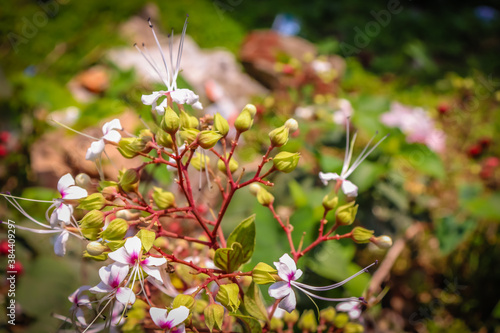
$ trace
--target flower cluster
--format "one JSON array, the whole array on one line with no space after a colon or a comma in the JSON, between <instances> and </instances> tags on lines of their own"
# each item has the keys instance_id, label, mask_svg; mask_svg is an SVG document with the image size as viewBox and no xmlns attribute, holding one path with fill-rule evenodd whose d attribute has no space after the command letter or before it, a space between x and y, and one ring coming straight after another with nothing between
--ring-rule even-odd
<instances>
[{"instance_id":1,"label":"flower cluster","mask_svg":"<svg viewBox=\"0 0 500 333\"><path fill-rule=\"evenodd\" d=\"M159 328L168 332L183 332L187 330L259 330L268 332L274 329L275 315L282 309L292 322L297 304L295 289L311 298L332 302L342 302L338 309L348 311L353 320L360 316L363 297L331 298L317 294L338 287L367 271L373 264L343 281L327 286L314 286L298 281L302 276L302 270L297 268L298 260L323 242L349 238L358 243L372 243L385 249L393 242L386 236L375 237L373 231L358 227L345 234L337 233L338 227L353 224L358 207L354 202L358 187L346 179L383 140L369 148L373 138L351 166L356 133L350 142L348 117L346 123L346 155L341 174L320 173L321 181L337 180L336 184L322 202L324 213L316 238L309 244L295 245L292 237L293 227L276 213L273 195L267 190L273 186L270 176L277 173L290 173L299 166L300 153L280 151L300 125L296 120L290 119L268 133L269 145L257 165L244 169L236 159L241 137L253 127L257 113L255 105L247 104L231 124L219 114L195 117L192 110L202 109L198 96L188 89L178 89L176 81L179 74L183 40L186 32L187 19L181 37L175 67L173 53L173 33L170 38L169 62L162 52L163 71L147 51L141 53L166 85L166 89L142 96L142 102L159 115L159 119L134 135L125 132L119 120L115 119L102 125L102 138L93 138L85 159L96 161L101 179L96 186L88 175L80 174L75 179L69 174L63 175L57 186L62 197L44 202L51 204L46 214L48 224L37 221L25 211L13 195L2 195L27 218L44 229L34 229L23 226L17 228L38 233L59 233L54 248L56 255L65 255L68 235L73 235L87 244L83 256L98 261L108 261L99 270L100 282L94 286L82 286L69 296L73 323L80 331L95 332L132 323L148 328ZM256 245L256 216L252 215L239 223L228 236L220 227L227 222L227 210L236 192L246 188L255 196L258 202L269 210L289 240L290 254L284 253L275 264L276 269L265 263L258 263L252 270L242 271L243 265L251 261ZM124 158L140 161L132 168L120 170L116 178L108 179L102 171L102 154L106 145L115 147ZM142 176L151 164L173 174L174 184L170 187L142 182ZM220 194L220 202L209 207L204 198L199 196L200 191L209 191L211 186ZM267 309L257 285L271 284L267 293L277 301ZM306 327L311 313L306 312L298 324ZM333 324L334 315L329 310L321 315ZM327 216L328 212L335 212L335 220L330 225ZM150 21L149 25L159 47L158 39ZM340 188L347 197L338 197ZM99 322L104 315L106 322Z\"/></svg>"}]
</instances>

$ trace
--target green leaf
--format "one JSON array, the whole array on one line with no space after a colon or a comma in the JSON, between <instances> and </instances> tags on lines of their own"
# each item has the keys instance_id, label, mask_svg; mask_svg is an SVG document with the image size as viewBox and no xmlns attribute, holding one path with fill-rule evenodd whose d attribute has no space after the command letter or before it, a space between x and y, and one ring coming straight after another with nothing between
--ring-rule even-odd
<instances>
[{"instance_id":1,"label":"green leaf","mask_svg":"<svg viewBox=\"0 0 500 333\"><path fill-rule=\"evenodd\" d=\"M259 322L259 321L252 317L238 314L230 314L230 315L239 319L238 321L240 324L243 330L243 332L248 333L260 333L262 332L262 328Z\"/></svg>"},{"instance_id":2,"label":"green leaf","mask_svg":"<svg viewBox=\"0 0 500 333\"><path fill-rule=\"evenodd\" d=\"M240 243L234 242L231 246L231 248L220 248L216 250L214 258L214 262L216 266L229 273L236 271L243 262L244 264L244 255L242 247Z\"/></svg>"},{"instance_id":3,"label":"green leaf","mask_svg":"<svg viewBox=\"0 0 500 333\"><path fill-rule=\"evenodd\" d=\"M304 206L308 204L308 196L307 194L298 183L294 180L293 180L288 183L288 184L292 198L293 198L295 206L300 207Z\"/></svg>"},{"instance_id":4,"label":"green leaf","mask_svg":"<svg viewBox=\"0 0 500 333\"><path fill-rule=\"evenodd\" d=\"M256 285L253 281L248 288L244 296L244 300L243 305L246 312L251 316L264 321L268 321L267 311L265 306L263 300L262 294L257 284Z\"/></svg>"},{"instance_id":5,"label":"green leaf","mask_svg":"<svg viewBox=\"0 0 500 333\"><path fill-rule=\"evenodd\" d=\"M243 258L241 263L244 263L250 260L253 254L255 247L255 237L256 233L255 222L255 214L254 214L241 222L233 231L229 236L227 240L227 246L232 246L232 244L237 243L241 245L243 253Z\"/></svg>"},{"instance_id":6,"label":"green leaf","mask_svg":"<svg viewBox=\"0 0 500 333\"><path fill-rule=\"evenodd\" d=\"M145 252L147 252L151 249L156 238L156 233L152 231L144 229L143 229L138 232L136 236L141 240L143 248L144 248Z\"/></svg>"},{"instance_id":7,"label":"green leaf","mask_svg":"<svg viewBox=\"0 0 500 333\"><path fill-rule=\"evenodd\" d=\"M105 205L106 201L105 197L100 193L93 193L86 198L80 201L80 203L77 207L77 208L87 210L99 210Z\"/></svg>"},{"instance_id":8,"label":"green leaf","mask_svg":"<svg viewBox=\"0 0 500 333\"><path fill-rule=\"evenodd\" d=\"M456 247L462 243L469 234L473 231L477 224L472 220L467 220L462 223L458 222L453 216L447 216L437 221L436 229L436 235L439 241L440 249L444 254L448 254L452 252Z\"/></svg>"},{"instance_id":9,"label":"green leaf","mask_svg":"<svg viewBox=\"0 0 500 333\"><path fill-rule=\"evenodd\" d=\"M498 204L500 201L500 194L492 194L494 195L478 197L470 200L464 200L466 210L473 215L480 218L488 219L494 221L500 221L500 205Z\"/></svg>"}]
</instances>

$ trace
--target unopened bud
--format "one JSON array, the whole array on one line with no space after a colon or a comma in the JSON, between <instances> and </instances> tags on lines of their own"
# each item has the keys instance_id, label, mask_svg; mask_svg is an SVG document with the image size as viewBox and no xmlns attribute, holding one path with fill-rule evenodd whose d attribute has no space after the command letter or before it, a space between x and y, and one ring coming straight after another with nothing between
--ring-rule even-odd
<instances>
[{"instance_id":1,"label":"unopened bud","mask_svg":"<svg viewBox=\"0 0 500 333\"><path fill-rule=\"evenodd\" d=\"M255 183L253 183L249 186L249 190L252 195L257 196L257 195L261 189L262 188L259 184Z\"/></svg>"},{"instance_id":2,"label":"unopened bud","mask_svg":"<svg viewBox=\"0 0 500 333\"><path fill-rule=\"evenodd\" d=\"M352 237L355 242L359 244L368 243L369 243L372 236L373 236L374 232L373 230L369 230L362 227L355 227L352 231Z\"/></svg>"},{"instance_id":3,"label":"unopened bud","mask_svg":"<svg viewBox=\"0 0 500 333\"><path fill-rule=\"evenodd\" d=\"M281 332L284 326L284 321L278 318L274 317L272 319L271 317L270 328L272 332Z\"/></svg>"},{"instance_id":4,"label":"unopened bud","mask_svg":"<svg viewBox=\"0 0 500 333\"><path fill-rule=\"evenodd\" d=\"M298 130L298 123L295 119L291 118L285 122L284 126L289 129L289 131L293 133L294 132Z\"/></svg>"},{"instance_id":5,"label":"unopened bud","mask_svg":"<svg viewBox=\"0 0 500 333\"><path fill-rule=\"evenodd\" d=\"M224 308L223 306L219 304L214 303L209 305L204 309L204 312L205 322L211 333L214 327L219 330L223 329L222 328L224 319Z\"/></svg>"},{"instance_id":6,"label":"unopened bud","mask_svg":"<svg viewBox=\"0 0 500 333\"><path fill-rule=\"evenodd\" d=\"M180 306L184 306L188 308L188 309L192 309L193 308L195 304L195 300L193 296L189 295L182 294L178 294L174 299L172 303L172 306L174 309L180 307Z\"/></svg>"},{"instance_id":7,"label":"unopened bud","mask_svg":"<svg viewBox=\"0 0 500 333\"><path fill-rule=\"evenodd\" d=\"M274 202L274 196L270 193L264 188L260 188L262 189L258 192L256 196L259 203L264 206L268 206Z\"/></svg>"},{"instance_id":8,"label":"unopened bud","mask_svg":"<svg viewBox=\"0 0 500 333\"><path fill-rule=\"evenodd\" d=\"M93 256L97 256L103 253L107 248L107 247L96 241L91 241L93 242L89 242L86 247L87 253Z\"/></svg>"},{"instance_id":9,"label":"unopened bud","mask_svg":"<svg viewBox=\"0 0 500 333\"><path fill-rule=\"evenodd\" d=\"M285 312L283 319L288 325L293 325L298 321L299 317L299 313L295 308L291 313Z\"/></svg>"},{"instance_id":10,"label":"unopened bud","mask_svg":"<svg viewBox=\"0 0 500 333\"><path fill-rule=\"evenodd\" d=\"M158 129L155 136L156 143L163 147L173 149L174 145L173 146L173 141L171 135L167 133L161 129Z\"/></svg>"},{"instance_id":11,"label":"unopened bud","mask_svg":"<svg viewBox=\"0 0 500 333\"><path fill-rule=\"evenodd\" d=\"M229 168L231 173L235 172L238 169L239 165L238 163L233 156L229 162ZM220 158L217 163L217 166L220 171L224 173L226 173L226 165ZM228 154L230 153L226 154L226 158L230 155Z\"/></svg>"},{"instance_id":12,"label":"unopened bud","mask_svg":"<svg viewBox=\"0 0 500 333\"><path fill-rule=\"evenodd\" d=\"M253 123L253 118L251 114L248 110L244 109L238 116L235 121L234 125L237 131L241 133L246 131L250 129Z\"/></svg>"},{"instance_id":13,"label":"unopened bud","mask_svg":"<svg viewBox=\"0 0 500 333\"><path fill-rule=\"evenodd\" d=\"M361 324L349 322L350 323L346 323L344 327L344 333L362 333L364 332L364 328Z\"/></svg>"},{"instance_id":14,"label":"unopened bud","mask_svg":"<svg viewBox=\"0 0 500 333\"><path fill-rule=\"evenodd\" d=\"M257 109L255 105L251 104L247 104L243 109L242 111L248 111L253 119L257 112Z\"/></svg>"},{"instance_id":15,"label":"unopened bud","mask_svg":"<svg viewBox=\"0 0 500 333\"><path fill-rule=\"evenodd\" d=\"M297 166L300 158L300 153L280 152L273 159L273 164L276 169L282 172L288 173L294 170Z\"/></svg>"},{"instance_id":16,"label":"unopened bud","mask_svg":"<svg viewBox=\"0 0 500 333\"><path fill-rule=\"evenodd\" d=\"M185 129L179 132L180 136L183 141L187 141L189 145L190 144L193 143L196 139L198 135L199 131L195 129Z\"/></svg>"},{"instance_id":17,"label":"unopened bud","mask_svg":"<svg viewBox=\"0 0 500 333\"><path fill-rule=\"evenodd\" d=\"M179 128L180 124L180 119L176 112L172 109L172 108L168 107L165 111L164 117L162 120L161 124L161 128L166 132L170 134L175 134Z\"/></svg>"},{"instance_id":18,"label":"unopened bud","mask_svg":"<svg viewBox=\"0 0 500 333\"><path fill-rule=\"evenodd\" d=\"M98 210L92 210L86 214L82 219L80 223L81 228L99 228L103 226L104 220L104 214L102 211Z\"/></svg>"},{"instance_id":19,"label":"unopened bud","mask_svg":"<svg viewBox=\"0 0 500 333\"><path fill-rule=\"evenodd\" d=\"M334 325L338 328L343 328L349 321L349 316L345 313L338 313L335 317L334 321Z\"/></svg>"},{"instance_id":20,"label":"unopened bud","mask_svg":"<svg viewBox=\"0 0 500 333\"><path fill-rule=\"evenodd\" d=\"M166 209L171 207L175 205L175 198L173 194L158 187L154 187L154 192L152 196L154 202L158 208L162 209Z\"/></svg>"},{"instance_id":21,"label":"unopened bud","mask_svg":"<svg viewBox=\"0 0 500 333\"><path fill-rule=\"evenodd\" d=\"M277 270L270 266L264 263L260 262L255 267L252 271L252 276L253 280L255 283L260 285L272 283L276 282L276 279L271 275L273 274L277 274Z\"/></svg>"},{"instance_id":22,"label":"unopened bud","mask_svg":"<svg viewBox=\"0 0 500 333\"><path fill-rule=\"evenodd\" d=\"M375 237L372 242L377 246L382 249L386 249L390 248L393 244L392 238L386 235L381 235L383 236Z\"/></svg>"},{"instance_id":23,"label":"unopened bud","mask_svg":"<svg viewBox=\"0 0 500 333\"><path fill-rule=\"evenodd\" d=\"M223 136L219 133L214 131L204 130L206 131L201 131L198 138L198 144L204 149L209 149L215 146L215 145Z\"/></svg>"},{"instance_id":24,"label":"unopened bud","mask_svg":"<svg viewBox=\"0 0 500 333\"><path fill-rule=\"evenodd\" d=\"M304 331L313 332L317 331L317 324L316 317L313 310L308 310L304 311L298 323L298 327Z\"/></svg>"},{"instance_id":25,"label":"unopened bud","mask_svg":"<svg viewBox=\"0 0 500 333\"><path fill-rule=\"evenodd\" d=\"M128 221L130 220L137 219L140 215L140 213L133 213L132 211L125 209L119 211L115 214L117 218L120 218Z\"/></svg>"},{"instance_id":26,"label":"unopened bud","mask_svg":"<svg viewBox=\"0 0 500 333\"><path fill-rule=\"evenodd\" d=\"M139 184L140 178L139 173L137 170L133 169L128 169L125 171L120 171L119 180L119 184L125 192L135 192L137 189Z\"/></svg>"},{"instance_id":27,"label":"unopened bud","mask_svg":"<svg viewBox=\"0 0 500 333\"><path fill-rule=\"evenodd\" d=\"M75 185L83 188L88 190L89 189L92 187L92 184L90 176L84 173L79 173L75 178Z\"/></svg>"},{"instance_id":28,"label":"unopened bud","mask_svg":"<svg viewBox=\"0 0 500 333\"><path fill-rule=\"evenodd\" d=\"M286 144L288 140L289 136L289 130L290 129L285 126L281 126L273 130L269 133L269 137L271 142L271 145L275 147L280 147Z\"/></svg>"},{"instance_id":29,"label":"unopened bud","mask_svg":"<svg viewBox=\"0 0 500 333\"><path fill-rule=\"evenodd\" d=\"M240 304L239 293L239 288L237 284L233 283L228 283L230 284L225 284L220 286L219 290L216 297L216 300L226 307L230 312L234 312L238 309Z\"/></svg>"},{"instance_id":30,"label":"unopened bud","mask_svg":"<svg viewBox=\"0 0 500 333\"><path fill-rule=\"evenodd\" d=\"M322 204L326 211L327 210L333 210L338 204L338 196L333 192L324 196L322 203Z\"/></svg>"},{"instance_id":31,"label":"unopened bud","mask_svg":"<svg viewBox=\"0 0 500 333\"><path fill-rule=\"evenodd\" d=\"M224 137L228 134L229 130L229 126L228 121L224 118L217 112L214 117L213 123L215 131L216 130L217 131Z\"/></svg>"},{"instance_id":32,"label":"unopened bud","mask_svg":"<svg viewBox=\"0 0 500 333\"><path fill-rule=\"evenodd\" d=\"M120 219L113 219L115 220L111 221L104 231L101 233L101 237L106 240L122 240L128 230L128 224L126 220Z\"/></svg>"},{"instance_id":33,"label":"unopened bud","mask_svg":"<svg viewBox=\"0 0 500 333\"><path fill-rule=\"evenodd\" d=\"M326 322L327 323L331 323L334 321L336 314L336 310L331 306L330 306L325 309L322 309L320 312L320 318Z\"/></svg>"},{"instance_id":34,"label":"unopened bud","mask_svg":"<svg viewBox=\"0 0 500 333\"><path fill-rule=\"evenodd\" d=\"M197 154L191 160L191 164L196 170L201 171L205 170L206 166L209 165L210 161L210 158L204 154L201 155Z\"/></svg>"},{"instance_id":35,"label":"unopened bud","mask_svg":"<svg viewBox=\"0 0 500 333\"><path fill-rule=\"evenodd\" d=\"M186 129L193 128L191 125L190 116L184 111L180 111L180 126L182 129Z\"/></svg>"},{"instance_id":36,"label":"unopened bud","mask_svg":"<svg viewBox=\"0 0 500 333\"><path fill-rule=\"evenodd\" d=\"M130 159L138 155L137 151L133 149L132 144L136 139L137 138L123 138L119 141L118 146L118 150L123 157Z\"/></svg>"},{"instance_id":37,"label":"unopened bud","mask_svg":"<svg viewBox=\"0 0 500 333\"><path fill-rule=\"evenodd\" d=\"M354 201L351 202L338 208L336 214L336 222L342 225L349 225L353 223L357 214L358 206L357 204L356 206Z\"/></svg>"}]
</instances>

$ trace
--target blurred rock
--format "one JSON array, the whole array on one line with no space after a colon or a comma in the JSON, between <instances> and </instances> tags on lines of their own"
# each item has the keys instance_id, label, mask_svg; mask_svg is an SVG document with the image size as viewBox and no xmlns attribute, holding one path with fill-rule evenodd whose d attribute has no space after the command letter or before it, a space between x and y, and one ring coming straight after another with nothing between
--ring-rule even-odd
<instances>
[{"instance_id":1,"label":"blurred rock","mask_svg":"<svg viewBox=\"0 0 500 333\"><path fill-rule=\"evenodd\" d=\"M320 61L316 60L317 52L315 45L308 41L299 37L291 36L284 36L270 30L264 30L251 32L244 41L240 51L240 58L248 73L255 78L265 86L271 89L277 89L284 84L290 84L290 75L294 76L297 85L305 80L315 85L316 93L334 93L337 88L339 79L342 77L345 69L345 61L340 56L330 56L326 57ZM297 65L289 64L283 64L281 70L277 70L277 64L284 59L292 59L300 64L299 69ZM325 71L335 71L335 79L325 81L322 76Z\"/></svg>"},{"instance_id":2,"label":"blurred rock","mask_svg":"<svg viewBox=\"0 0 500 333\"><path fill-rule=\"evenodd\" d=\"M243 72L243 68L237 61L234 55L225 49L216 49L210 50L200 49L190 36L185 37L181 63L181 75L200 97L203 105L207 107L209 100L205 91L207 83L211 84L216 83L238 111L249 102L252 96L264 94L267 90L260 84ZM139 75L147 82L162 82L141 54L131 46L130 47L111 50L107 56L119 67L126 70L134 67ZM123 36L140 46L144 43L157 64L163 69L160 52L145 18L134 17L122 25L120 31ZM168 38L160 32L156 25L155 30L163 50L164 54L168 56ZM181 33L177 33L174 39L174 58L176 57ZM177 27L176 31L179 32L181 27Z\"/></svg>"},{"instance_id":3,"label":"blurred rock","mask_svg":"<svg viewBox=\"0 0 500 333\"><path fill-rule=\"evenodd\" d=\"M105 91L109 86L109 75L106 70L105 66L96 66L86 70L79 74L68 83L68 88L71 92L75 99L83 103L89 102L96 98L96 95L101 93Z\"/></svg>"}]
</instances>

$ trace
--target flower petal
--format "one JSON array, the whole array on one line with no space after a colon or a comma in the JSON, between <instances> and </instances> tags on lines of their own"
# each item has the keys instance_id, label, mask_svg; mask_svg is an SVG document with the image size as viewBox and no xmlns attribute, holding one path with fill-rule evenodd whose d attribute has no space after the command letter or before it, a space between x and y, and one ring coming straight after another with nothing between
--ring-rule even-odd
<instances>
[{"instance_id":1,"label":"flower petal","mask_svg":"<svg viewBox=\"0 0 500 333\"><path fill-rule=\"evenodd\" d=\"M176 326L185 321L188 317L190 312L188 308L184 306L178 306L180 307L171 310L168 314L167 318L166 318L170 325L170 329Z\"/></svg>"},{"instance_id":2,"label":"flower petal","mask_svg":"<svg viewBox=\"0 0 500 333\"><path fill-rule=\"evenodd\" d=\"M285 297L292 292L293 292L291 287L289 286L288 282L282 281L273 284L269 287L268 292L270 296L276 299L281 299Z\"/></svg>"},{"instance_id":3,"label":"flower petal","mask_svg":"<svg viewBox=\"0 0 500 333\"><path fill-rule=\"evenodd\" d=\"M90 292L95 293L108 293L114 290L113 289L113 288L101 281L98 285L93 287L89 289Z\"/></svg>"},{"instance_id":4,"label":"flower petal","mask_svg":"<svg viewBox=\"0 0 500 333\"><path fill-rule=\"evenodd\" d=\"M343 180L342 183L341 187L344 194L349 197L356 197L358 194L358 187L351 182L347 180Z\"/></svg>"},{"instance_id":5,"label":"flower petal","mask_svg":"<svg viewBox=\"0 0 500 333\"><path fill-rule=\"evenodd\" d=\"M57 187L58 191L61 193L67 188L70 186L75 185L75 183L74 179L70 173L68 173L63 176L62 176L58 182Z\"/></svg>"},{"instance_id":6,"label":"flower petal","mask_svg":"<svg viewBox=\"0 0 500 333\"><path fill-rule=\"evenodd\" d=\"M69 235L69 231L63 230L60 235L56 238L54 245L54 251L57 256L64 256L66 252L66 243L68 239Z\"/></svg>"},{"instance_id":7,"label":"flower petal","mask_svg":"<svg viewBox=\"0 0 500 333\"><path fill-rule=\"evenodd\" d=\"M350 301L348 302L344 302L338 303L336 307L337 311L346 312L352 311L354 309L358 306L358 302L354 302Z\"/></svg>"},{"instance_id":8,"label":"flower petal","mask_svg":"<svg viewBox=\"0 0 500 333\"><path fill-rule=\"evenodd\" d=\"M178 90L171 91L170 94L172 101L178 104L185 104L194 105L199 102L199 96L197 95L192 91L188 89L176 89Z\"/></svg>"},{"instance_id":9,"label":"flower petal","mask_svg":"<svg viewBox=\"0 0 500 333\"><path fill-rule=\"evenodd\" d=\"M113 264L109 265L108 266L110 270L110 274L108 277L108 283L111 287L115 288L121 284L121 283L125 278L129 272L130 269L128 265L114 262Z\"/></svg>"},{"instance_id":10,"label":"flower petal","mask_svg":"<svg viewBox=\"0 0 500 333\"><path fill-rule=\"evenodd\" d=\"M197 102L193 104L192 105L193 109L199 110L203 110L203 106L202 106L201 102L197 101L199 102Z\"/></svg>"},{"instance_id":11,"label":"flower petal","mask_svg":"<svg viewBox=\"0 0 500 333\"><path fill-rule=\"evenodd\" d=\"M158 267L149 267L145 265L141 267L143 268L143 270L149 275L153 277L158 280L163 282L160 271L160 268Z\"/></svg>"},{"instance_id":12,"label":"flower petal","mask_svg":"<svg viewBox=\"0 0 500 333\"><path fill-rule=\"evenodd\" d=\"M155 307L151 307L150 310L150 314L151 318L156 325L161 328L166 328L167 326L167 309L164 309Z\"/></svg>"},{"instance_id":13,"label":"flower petal","mask_svg":"<svg viewBox=\"0 0 500 333\"><path fill-rule=\"evenodd\" d=\"M117 143L121 140L121 135L118 131L114 130L112 130L107 133L107 134L103 136L103 140L104 138L105 140Z\"/></svg>"},{"instance_id":14,"label":"flower petal","mask_svg":"<svg viewBox=\"0 0 500 333\"><path fill-rule=\"evenodd\" d=\"M334 180L336 180L340 178L340 176L336 173L326 173L320 172L319 175L319 177L322 182L325 186L327 185L329 181Z\"/></svg>"},{"instance_id":15,"label":"flower petal","mask_svg":"<svg viewBox=\"0 0 500 333\"><path fill-rule=\"evenodd\" d=\"M296 308L296 298L295 294L293 290L290 291L289 295L282 299L278 306L280 308L290 313Z\"/></svg>"},{"instance_id":16,"label":"flower petal","mask_svg":"<svg viewBox=\"0 0 500 333\"><path fill-rule=\"evenodd\" d=\"M287 281L291 280L295 280L295 278L294 277L297 269L294 261L288 254L284 254L279 260L279 262L274 262L274 264L278 270L278 274L283 280Z\"/></svg>"},{"instance_id":17,"label":"flower petal","mask_svg":"<svg viewBox=\"0 0 500 333\"><path fill-rule=\"evenodd\" d=\"M104 136L110 132L112 130L116 130L114 129L120 130L124 129L123 128L121 124L119 119L114 119L109 122L105 123L102 128L102 129Z\"/></svg>"},{"instance_id":18,"label":"flower petal","mask_svg":"<svg viewBox=\"0 0 500 333\"><path fill-rule=\"evenodd\" d=\"M73 211L73 207L69 205L65 204L61 204L55 211L57 217L56 221L60 221L66 223L64 224L69 224L70 222Z\"/></svg>"},{"instance_id":19,"label":"flower petal","mask_svg":"<svg viewBox=\"0 0 500 333\"><path fill-rule=\"evenodd\" d=\"M94 160L98 159L103 151L104 151L105 145L104 141L101 139L102 140L94 141L88 149L86 155L86 160Z\"/></svg>"},{"instance_id":20,"label":"flower petal","mask_svg":"<svg viewBox=\"0 0 500 333\"><path fill-rule=\"evenodd\" d=\"M141 264L141 265L152 266L160 266L166 263L168 261L164 258L148 257L142 261Z\"/></svg>"},{"instance_id":21,"label":"flower petal","mask_svg":"<svg viewBox=\"0 0 500 333\"><path fill-rule=\"evenodd\" d=\"M132 257L136 257L138 258L141 252L142 248L142 243L140 239L136 236L127 239L124 245L124 247L127 251L130 256Z\"/></svg>"},{"instance_id":22,"label":"flower petal","mask_svg":"<svg viewBox=\"0 0 500 333\"><path fill-rule=\"evenodd\" d=\"M134 293L130 288L125 287L121 287L117 289L116 296L116 300L124 305L134 304L135 303L136 297Z\"/></svg>"},{"instance_id":23,"label":"flower petal","mask_svg":"<svg viewBox=\"0 0 500 333\"><path fill-rule=\"evenodd\" d=\"M75 312L75 316L76 318L82 325L87 326L86 319L85 321L85 316L83 310L81 308L77 308Z\"/></svg>"},{"instance_id":24,"label":"flower petal","mask_svg":"<svg viewBox=\"0 0 500 333\"><path fill-rule=\"evenodd\" d=\"M147 105L151 105L155 106L158 99L160 97L165 93L167 93L164 91L156 91L149 95L142 95L141 100L143 104Z\"/></svg>"},{"instance_id":25,"label":"flower petal","mask_svg":"<svg viewBox=\"0 0 500 333\"><path fill-rule=\"evenodd\" d=\"M78 186L71 186L63 191L63 199L70 200L74 200L84 198L88 196L88 191Z\"/></svg>"},{"instance_id":26,"label":"flower petal","mask_svg":"<svg viewBox=\"0 0 500 333\"><path fill-rule=\"evenodd\" d=\"M122 247L108 254L108 257L115 261L123 264L130 265L131 263L131 258L124 247Z\"/></svg>"}]
</instances>

